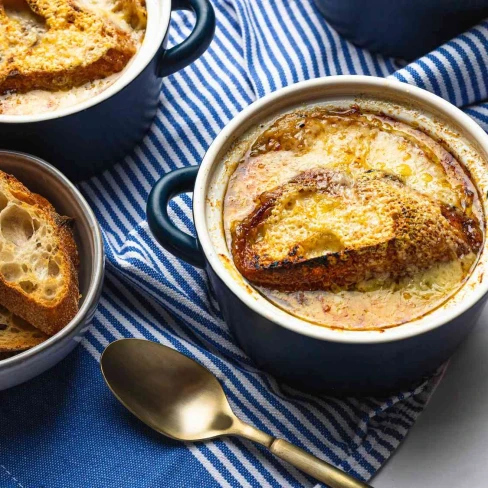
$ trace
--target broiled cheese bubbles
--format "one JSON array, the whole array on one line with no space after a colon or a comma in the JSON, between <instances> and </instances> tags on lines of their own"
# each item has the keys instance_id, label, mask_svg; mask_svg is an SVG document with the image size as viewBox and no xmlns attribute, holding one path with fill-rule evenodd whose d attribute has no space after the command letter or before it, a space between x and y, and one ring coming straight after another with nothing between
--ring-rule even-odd
<instances>
[{"instance_id":1,"label":"broiled cheese bubbles","mask_svg":"<svg viewBox=\"0 0 488 488\"><path fill-rule=\"evenodd\" d=\"M423 225L430 225L435 217L442 225L455 225L448 212L462 216L462 232L473 232L478 243L448 255L440 253L431 262L424 260L418 267L407 265L401 270L392 268L380 273L365 273L366 279L347 282L341 279L323 280L321 285L303 283L304 273L296 275L303 282L293 291L293 278L283 286L250 280L265 297L291 314L320 325L356 330L392 327L419 318L441 305L460 288L476 262L484 227L484 219L476 188L465 169L441 144L425 133L395 119L372 113L363 113L355 107L342 113L313 107L309 110L284 115L263 130L249 147L230 179L224 203L224 228L229 248L235 249L233 238L257 211L267 194L265 219L259 222L253 236L251 261L257 269L268 261L268 273L284 264L280 272L289 277L296 263L334 255L356 248L359 241L362 249L387 239L394 240L396 220L392 207L379 193L367 196L353 191L357 183L371 173L390 176L404 189L412 203L419 202L418 211L422 212ZM280 199L273 194L310 171L329 173L352 183L337 185L341 195L299 189ZM433 201L432 220L422 209L421 201ZM408 252L416 248L414 241ZM362 276L357 272L352 277Z\"/></svg>"}]
</instances>

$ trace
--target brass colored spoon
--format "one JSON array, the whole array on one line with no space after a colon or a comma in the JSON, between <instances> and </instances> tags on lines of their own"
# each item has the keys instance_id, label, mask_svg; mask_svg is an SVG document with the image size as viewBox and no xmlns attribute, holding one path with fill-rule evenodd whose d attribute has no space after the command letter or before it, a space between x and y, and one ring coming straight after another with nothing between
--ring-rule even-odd
<instances>
[{"instance_id":1,"label":"brass colored spoon","mask_svg":"<svg viewBox=\"0 0 488 488\"><path fill-rule=\"evenodd\" d=\"M277 456L332 488L365 488L369 486L327 463L282 439L277 439L243 422L235 416L230 407L224 392L217 378L208 370L190 358L168 347L149 341L137 339L123 339L112 343L106 348L101 357L101 369L108 386L121 403L139 419L158 432L174 439L185 441L199 441L227 435L241 436L264 446Z\"/></svg>"}]
</instances>

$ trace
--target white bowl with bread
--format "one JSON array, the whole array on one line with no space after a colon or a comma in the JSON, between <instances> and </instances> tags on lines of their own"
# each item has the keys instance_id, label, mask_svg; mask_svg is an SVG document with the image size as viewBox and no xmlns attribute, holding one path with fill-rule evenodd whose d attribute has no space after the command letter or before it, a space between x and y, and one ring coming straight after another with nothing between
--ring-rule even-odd
<instances>
[{"instance_id":1,"label":"white bowl with bread","mask_svg":"<svg viewBox=\"0 0 488 488\"><path fill-rule=\"evenodd\" d=\"M78 344L94 313L101 292L104 270L104 254L101 233L94 214L81 194L64 175L43 160L26 154L0 150L0 390L19 384L43 372L61 360Z\"/></svg>"}]
</instances>

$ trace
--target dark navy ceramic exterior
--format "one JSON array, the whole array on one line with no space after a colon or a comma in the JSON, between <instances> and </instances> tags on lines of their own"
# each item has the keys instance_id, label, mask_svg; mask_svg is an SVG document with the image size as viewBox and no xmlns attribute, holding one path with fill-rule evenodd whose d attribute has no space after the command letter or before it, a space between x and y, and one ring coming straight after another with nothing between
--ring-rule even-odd
<instances>
[{"instance_id":1,"label":"dark navy ceramic exterior","mask_svg":"<svg viewBox=\"0 0 488 488\"><path fill-rule=\"evenodd\" d=\"M333 394L355 394L385 393L413 386L432 374L448 359L471 330L481 312L487 296L462 315L451 321L424 334L401 340L372 344L353 344L332 342L309 337L287 329L267 319L253 311L232 293L207 263L206 269L215 295L225 320L235 336L240 346L259 367L297 388L312 391L329 392Z\"/></svg>"},{"instance_id":2,"label":"dark navy ceramic exterior","mask_svg":"<svg viewBox=\"0 0 488 488\"><path fill-rule=\"evenodd\" d=\"M315 0L316 5L333 28L346 38L358 46L390 56L411 60L421 56L466 30L488 16L488 0L367 0Z\"/></svg>"},{"instance_id":3,"label":"dark navy ceramic exterior","mask_svg":"<svg viewBox=\"0 0 488 488\"><path fill-rule=\"evenodd\" d=\"M159 92L162 80L156 75L157 59L156 56L139 76L115 95L84 111L59 118L36 122L18 124L0 123L0 147L32 153L51 162L71 179L76 181L84 179L104 169L122 158L142 137L151 123L157 109Z\"/></svg>"},{"instance_id":4,"label":"dark navy ceramic exterior","mask_svg":"<svg viewBox=\"0 0 488 488\"><path fill-rule=\"evenodd\" d=\"M118 161L139 142L151 124L157 109L163 76L167 76L191 63L204 52L212 40L215 28L215 16L209 0L172 0L172 10L190 9L195 11L197 19L194 31L183 43L168 50L161 46L154 57L140 74L131 82L111 97L82 111L58 118L26 123L12 123L0 122L0 147L32 153L51 162L71 179L76 181L84 179L103 170Z\"/></svg>"},{"instance_id":5,"label":"dark navy ceramic exterior","mask_svg":"<svg viewBox=\"0 0 488 488\"><path fill-rule=\"evenodd\" d=\"M242 348L260 368L297 387L309 390L326 391L336 394L386 392L413 385L431 374L449 358L474 325L488 296L486 295L467 311L449 322L426 333L395 341L372 343L345 343L328 341L300 334L267 319L250 308L236 296L214 271L198 245L198 240L177 229L168 217L167 205L171 198L180 193L192 191L198 170L197 166L175 170L163 176L156 184L149 197L147 207L147 218L150 229L162 246L176 256L196 266L206 268L212 288L225 320Z\"/></svg>"}]
</instances>

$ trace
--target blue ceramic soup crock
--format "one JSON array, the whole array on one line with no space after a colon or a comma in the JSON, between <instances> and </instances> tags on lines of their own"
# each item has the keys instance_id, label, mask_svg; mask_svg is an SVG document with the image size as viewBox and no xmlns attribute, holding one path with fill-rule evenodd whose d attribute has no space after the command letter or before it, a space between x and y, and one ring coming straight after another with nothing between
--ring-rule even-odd
<instances>
[{"instance_id":1,"label":"blue ceramic soup crock","mask_svg":"<svg viewBox=\"0 0 488 488\"><path fill-rule=\"evenodd\" d=\"M485 214L488 207L486 195L488 188L488 136L474 121L448 102L424 90L395 81L372 77L354 76L338 76L311 80L287 87L258 100L231 121L221 132L209 148L200 167L183 168L167 173L154 186L147 203L147 219L153 235L166 250L194 266L205 269L224 318L240 345L259 367L300 388L337 393L357 393L387 391L414 384L432 373L447 360L474 325L488 296L488 279L484 278L484 269L488 260L485 245L475 268L462 288L442 306L417 320L382 330L343 330L315 325L285 312L271 303L245 282L235 267L224 236L222 221L222 204L232 169L225 162L227 152L246 133L286 111L316 103L326 103L347 108L354 103L415 124L442 140L452 152L459 149L458 157L469 169L482 197ZM193 191L193 212L197 238L185 234L169 220L167 208L168 202L177 194Z\"/></svg>"},{"instance_id":2,"label":"blue ceramic soup crock","mask_svg":"<svg viewBox=\"0 0 488 488\"><path fill-rule=\"evenodd\" d=\"M158 107L162 78L178 71L198 58L207 48L212 40L215 28L215 18L213 9L209 0L147 0L148 21L144 41L134 60L114 84L99 94L84 102L49 113L25 115L0 115L0 147L33 153L49 161L70 178L77 181L99 172L120 160L143 136L152 122ZM180 44L166 49L171 12L183 9L194 11L196 17L195 26L189 37Z\"/></svg>"},{"instance_id":3,"label":"blue ceramic soup crock","mask_svg":"<svg viewBox=\"0 0 488 488\"><path fill-rule=\"evenodd\" d=\"M315 0L316 5L329 23L343 36L358 46L389 56L412 60L425 54L476 24L488 16L488 0L370 0L366 2L362 0Z\"/></svg>"}]
</instances>

